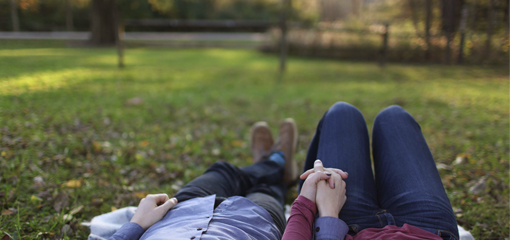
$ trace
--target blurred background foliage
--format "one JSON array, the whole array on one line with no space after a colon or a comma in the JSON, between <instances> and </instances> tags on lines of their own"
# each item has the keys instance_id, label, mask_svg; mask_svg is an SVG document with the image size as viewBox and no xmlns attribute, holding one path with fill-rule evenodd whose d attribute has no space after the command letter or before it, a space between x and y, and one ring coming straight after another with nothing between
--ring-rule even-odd
<instances>
[{"instance_id":1,"label":"blurred background foliage","mask_svg":"<svg viewBox=\"0 0 510 240\"><path fill-rule=\"evenodd\" d=\"M315 23L320 22L349 21L358 26L384 22L398 23L414 31L419 32L424 28L426 1L408 0L351 0L347 1L331 0L292 0L292 9L291 20ZM218 20L226 19L231 20L278 20L281 7L281 0L148 0L117 0L117 4L124 19L145 19ZM90 27L90 9L92 0L0 0L0 15L4 24L0 25L0 31L12 31L10 4L14 1L18 8L22 31L61 31L66 30L66 14L68 4L73 16L74 30L88 31ZM445 18L445 2L454 2L454 28L457 29L461 20L461 10L466 5L469 9L470 20L468 19L470 30L483 32L487 30L490 15L496 19L493 25L495 32L501 32L508 31L509 0L432 0L432 31L437 33L448 24ZM491 4L494 9L490 12Z\"/></svg>"},{"instance_id":2,"label":"blurred background foliage","mask_svg":"<svg viewBox=\"0 0 510 240\"><path fill-rule=\"evenodd\" d=\"M14 29L21 31L88 31L92 29L92 44L113 44L113 20L119 11L121 20L202 20L206 21L221 20L248 21L253 20L274 23L272 28L259 28L255 30L248 28L215 28L144 26L126 26L125 31L179 31L265 31L270 41L261 49L268 52L278 52L281 47L278 43L281 36L278 23L281 19L282 9L287 11L287 21L293 22L288 31L289 53L294 55L353 60L376 60L384 53L385 61L404 62L489 64L508 64L509 34L509 0L345 0L184 0L8 0L0 0L0 22L9 24L0 24L0 31L10 31ZM380 39L387 30L389 34L387 44ZM97 37L97 35L111 35L106 38ZM104 10L113 6L119 9ZM284 7L286 2L291 7Z\"/></svg>"}]
</instances>

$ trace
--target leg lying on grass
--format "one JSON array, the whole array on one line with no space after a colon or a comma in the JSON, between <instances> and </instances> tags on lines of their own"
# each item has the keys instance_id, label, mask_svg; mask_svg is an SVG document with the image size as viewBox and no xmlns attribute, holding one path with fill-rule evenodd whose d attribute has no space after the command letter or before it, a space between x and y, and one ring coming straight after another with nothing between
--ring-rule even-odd
<instances>
[{"instance_id":1,"label":"leg lying on grass","mask_svg":"<svg viewBox=\"0 0 510 240\"><path fill-rule=\"evenodd\" d=\"M300 195L294 203L283 239L319 239L323 238L334 239L458 239L458 233L456 219L429 149L418 124L410 114L400 107L394 106L385 109L377 116L374 124L372 145L374 161L375 179L371 168L369 137L365 121L360 111L350 104L344 103L335 103L326 113L319 123L314 137L310 145L305 165L306 172L301 176ZM313 174L325 172L333 176L327 182L321 181Z\"/></svg>"},{"instance_id":2,"label":"leg lying on grass","mask_svg":"<svg viewBox=\"0 0 510 240\"><path fill-rule=\"evenodd\" d=\"M253 165L240 168L226 162L218 162L214 164L202 175L187 184L170 200L166 194L150 195L141 201L137 210L130 223L124 224L110 239L137 239L156 238L199 239L203 237L210 237L216 239L281 239L286 223L284 212L284 201L287 185L296 182L297 176L292 157L296 149L297 129L293 120L287 119L281 124L278 141L273 145L271 133L267 124L256 123L252 131L252 146L265 146L260 149L254 149L254 156L258 156Z\"/></svg>"}]
</instances>

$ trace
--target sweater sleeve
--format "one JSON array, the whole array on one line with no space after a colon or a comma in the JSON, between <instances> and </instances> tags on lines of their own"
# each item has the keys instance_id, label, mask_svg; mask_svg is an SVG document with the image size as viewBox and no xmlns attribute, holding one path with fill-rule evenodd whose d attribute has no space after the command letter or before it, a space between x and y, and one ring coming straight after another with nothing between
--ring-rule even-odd
<instances>
[{"instance_id":1,"label":"sweater sleeve","mask_svg":"<svg viewBox=\"0 0 510 240\"><path fill-rule=\"evenodd\" d=\"M317 213L317 209L315 203L305 197L300 195L294 202L291 210L291 214L288 220L287 224L282 240L312 240L312 229L314 220Z\"/></svg>"},{"instance_id":2,"label":"sweater sleeve","mask_svg":"<svg viewBox=\"0 0 510 240\"><path fill-rule=\"evenodd\" d=\"M144 230L139 224L131 222L124 224L120 229L116 231L114 235L113 235L107 240L138 240L142 235L145 231Z\"/></svg>"},{"instance_id":3,"label":"sweater sleeve","mask_svg":"<svg viewBox=\"0 0 510 240\"><path fill-rule=\"evenodd\" d=\"M333 217L320 217L315 220L315 230L314 232L315 236L315 240L343 240L347 234L349 230L347 224L343 220Z\"/></svg>"}]
</instances>

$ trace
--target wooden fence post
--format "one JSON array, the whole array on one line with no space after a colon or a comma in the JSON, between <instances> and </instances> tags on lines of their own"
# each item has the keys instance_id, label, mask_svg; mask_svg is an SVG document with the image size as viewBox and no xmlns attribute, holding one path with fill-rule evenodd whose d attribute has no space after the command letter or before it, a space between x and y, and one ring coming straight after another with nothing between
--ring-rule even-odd
<instances>
[{"instance_id":1,"label":"wooden fence post","mask_svg":"<svg viewBox=\"0 0 510 240\"><path fill-rule=\"evenodd\" d=\"M426 0L426 13L425 32L425 39L427 47L427 49L425 55L425 59L428 63L429 62L431 61L431 57L432 47L430 37L430 32L432 17L432 0Z\"/></svg>"},{"instance_id":2,"label":"wooden fence post","mask_svg":"<svg viewBox=\"0 0 510 240\"><path fill-rule=\"evenodd\" d=\"M284 72L286 68L286 61L288 49L287 42L287 15L290 9L291 2L290 1L292 0L282 0L282 6L280 18L280 26L281 34L279 46L280 48L280 59L279 72L281 76ZM280 77L279 82L282 78Z\"/></svg>"},{"instance_id":3,"label":"wooden fence post","mask_svg":"<svg viewBox=\"0 0 510 240\"><path fill-rule=\"evenodd\" d=\"M463 62L463 55L465 39L466 29L468 14L468 8L465 4L462 10L462 12L460 26L460 43L458 57L458 64L462 64Z\"/></svg>"},{"instance_id":4,"label":"wooden fence post","mask_svg":"<svg viewBox=\"0 0 510 240\"><path fill-rule=\"evenodd\" d=\"M496 15L494 10L495 4L495 0L490 0L489 4L488 15L488 20L487 35L485 55L485 60L490 60L491 56L491 46L492 42L493 28L495 20Z\"/></svg>"},{"instance_id":5,"label":"wooden fence post","mask_svg":"<svg viewBox=\"0 0 510 240\"><path fill-rule=\"evenodd\" d=\"M385 25L385 30L383 34L382 35L383 42L382 45L380 52L379 65L381 67L385 67L386 61L387 50L388 46L389 25L387 22Z\"/></svg>"},{"instance_id":6,"label":"wooden fence post","mask_svg":"<svg viewBox=\"0 0 510 240\"><path fill-rule=\"evenodd\" d=\"M73 31L73 8L71 0L66 0L66 31Z\"/></svg>"},{"instance_id":7,"label":"wooden fence post","mask_svg":"<svg viewBox=\"0 0 510 240\"><path fill-rule=\"evenodd\" d=\"M115 41L117 49L118 59L118 67L120 68L124 68L124 54L123 43L122 41L124 37L124 26L117 6L115 4L114 15L115 23L114 25L116 29L115 30Z\"/></svg>"}]
</instances>

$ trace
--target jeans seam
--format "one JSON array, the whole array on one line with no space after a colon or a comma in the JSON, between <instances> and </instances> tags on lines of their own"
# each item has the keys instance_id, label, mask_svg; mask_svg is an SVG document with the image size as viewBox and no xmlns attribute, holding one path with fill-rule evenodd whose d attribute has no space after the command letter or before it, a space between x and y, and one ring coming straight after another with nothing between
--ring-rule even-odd
<instances>
[{"instance_id":1,"label":"jeans seam","mask_svg":"<svg viewBox=\"0 0 510 240\"><path fill-rule=\"evenodd\" d=\"M378 218L380 223L380 226L383 227L385 226L383 222L381 216L380 218L379 214L387 212L385 211L387 210L382 210L380 211L375 214Z\"/></svg>"}]
</instances>

